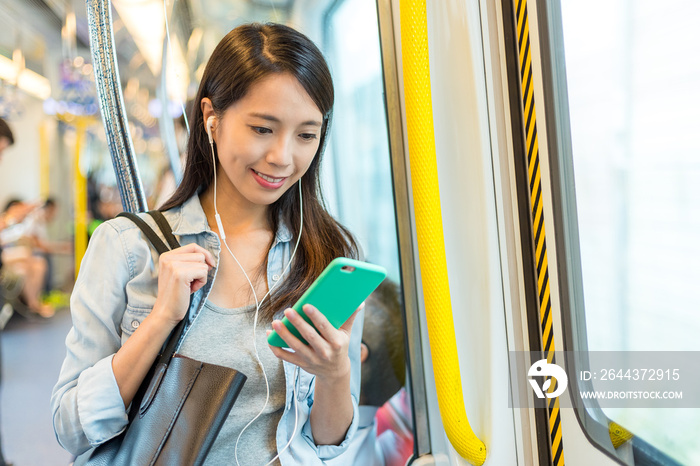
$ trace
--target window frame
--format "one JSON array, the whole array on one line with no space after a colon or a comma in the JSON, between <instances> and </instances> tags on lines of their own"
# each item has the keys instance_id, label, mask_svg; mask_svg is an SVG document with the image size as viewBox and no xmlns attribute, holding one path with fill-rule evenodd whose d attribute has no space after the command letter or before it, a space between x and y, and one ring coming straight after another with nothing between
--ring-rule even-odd
<instances>
[{"instance_id":1,"label":"window frame","mask_svg":"<svg viewBox=\"0 0 700 466\"><path fill-rule=\"evenodd\" d=\"M577 211L573 151L571 133L561 1L537 2L536 11L543 87L542 91L546 117L544 120L548 151L554 230L554 246L556 250L557 270L564 349L566 353L566 365L572 373L589 369L589 364L585 354L589 351L587 334L578 216ZM585 436L592 445L620 464L627 464L612 447L608 425L611 421L595 401L587 400L587 406L582 403L581 391L590 390L584 381L576 379L576 383L569 383L575 416ZM629 442L633 450L634 462L643 460L645 464L679 464L662 451L635 435Z\"/></svg>"}]
</instances>

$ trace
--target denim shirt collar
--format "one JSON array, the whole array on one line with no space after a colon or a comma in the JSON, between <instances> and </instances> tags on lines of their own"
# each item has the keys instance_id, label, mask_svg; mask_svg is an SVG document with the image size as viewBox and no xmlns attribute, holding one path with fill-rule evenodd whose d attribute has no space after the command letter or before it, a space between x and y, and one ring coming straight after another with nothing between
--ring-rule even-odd
<instances>
[{"instance_id":1,"label":"denim shirt collar","mask_svg":"<svg viewBox=\"0 0 700 466\"><path fill-rule=\"evenodd\" d=\"M203 209L198 195L193 195L181 205L172 210L175 217L173 224L173 233L179 236L200 234L206 232L211 231L206 215ZM285 222L280 218L278 224L278 228L275 236L275 240L272 246L273 248L280 243L290 242L292 238L292 234Z\"/></svg>"},{"instance_id":2,"label":"denim shirt collar","mask_svg":"<svg viewBox=\"0 0 700 466\"><path fill-rule=\"evenodd\" d=\"M173 212L175 219L173 223L173 233L180 236L200 234L204 232L211 231L206 216L200 202L199 195L195 194L182 204L174 209Z\"/></svg>"}]
</instances>

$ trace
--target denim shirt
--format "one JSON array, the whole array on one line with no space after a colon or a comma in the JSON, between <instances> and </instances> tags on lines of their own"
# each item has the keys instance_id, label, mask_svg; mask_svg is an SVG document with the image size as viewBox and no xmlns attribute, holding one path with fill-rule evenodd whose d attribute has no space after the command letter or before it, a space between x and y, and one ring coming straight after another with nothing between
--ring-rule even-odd
<instances>
[{"instance_id":1,"label":"denim shirt","mask_svg":"<svg viewBox=\"0 0 700 466\"><path fill-rule=\"evenodd\" d=\"M156 299L158 274L158 254L132 221L125 218L116 218L101 225L95 230L83 259L71 298L72 327L66 339L67 354L51 398L54 429L59 443L68 451L77 455L118 435L126 429L128 418L112 368L112 358L152 309ZM322 464L330 460L336 464L354 464L353 459L344 454L358 429L359 416L358 405L360 385L360 346L364 315L362 310L354 322L349 347L351 366L351 394L354 418L341 445L316 445L313 439L309 416L314 398L314 376L292 364L283 362L286 385L286 400L284 412L278 424L276 438L278 451L285 447L294 432L292 443L280 456L281 465ZM164 213L181 245L195 243L209 250L218 261L221 248L219 238L210 228L197 194L183 204ZM289 259L292 235L286 227L280 225L268 255L267 278L270 287L283 278L281 274ZM217 268L209 270L207 284L195 293L188 318L192 319L201 309L212 287ZM157 233L155 223L149 215L140 215ZM279 309L275 318L281 318L283 309Z\"/></svg>"}]
</instances>

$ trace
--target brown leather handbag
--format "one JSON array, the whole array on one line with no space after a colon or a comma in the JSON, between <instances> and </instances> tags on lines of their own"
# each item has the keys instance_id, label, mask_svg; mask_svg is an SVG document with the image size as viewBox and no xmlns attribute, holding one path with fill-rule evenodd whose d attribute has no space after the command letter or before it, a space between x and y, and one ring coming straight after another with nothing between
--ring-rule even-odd
<instances>
[{"instance_id":1,"label":"brown leather handbag","mask_svg":"<svg viewBox=\"0 0 700 466\"><path fill-rule=\"evenodd\" d=\"M76 460L75 465L105 466L150 465L176 466L181 465L202 465L245 382L247 376L233 369L201 362L174 353L187 325L185 317L173 330L166 344L137 393L129 411L129 423L125 432L85 453ZM119 214L130 219L145 233L160 255L168 249L158 236L140 217L130 213ZM159 211L148 212L155 220L172 249L179 247L168 223Z\"/></svg>"}]
</instances>

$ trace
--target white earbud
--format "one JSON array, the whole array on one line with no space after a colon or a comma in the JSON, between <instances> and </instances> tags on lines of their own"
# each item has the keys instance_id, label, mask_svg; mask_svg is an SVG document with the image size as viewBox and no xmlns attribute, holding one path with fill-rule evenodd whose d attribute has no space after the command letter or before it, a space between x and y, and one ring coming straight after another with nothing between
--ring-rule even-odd
<instances>
[{"instance_id":1,"label":"white earbud","mask_svg":"<svg viewBox=\"0 0 700 466\"><path fill-rule=\"evenodd\" d=\"M211 144L213 144L213 138L212 133L213 129L213 125L216 118L215 116L210 116L207 120L206 125L206 129L208 136L210 145Z\"/></svg>"},{"instance_id":2,"label":"white earbud","mask_svg":"<svg viewBox=\"0 0 700 466\"><path fill-rule=\"evenodd\" d=\"M206 129L208 136L211 149L214 169L214 201L215 217L219 231L220 236L223 242L226 238L220 216L218 212L216 200L216 191L217 193L216 184L216 161L213 144L213 138L212 134L214 122L216 118L215 116L210 116L207 120L206 125Z\"/></svg>"}]
</instances>

